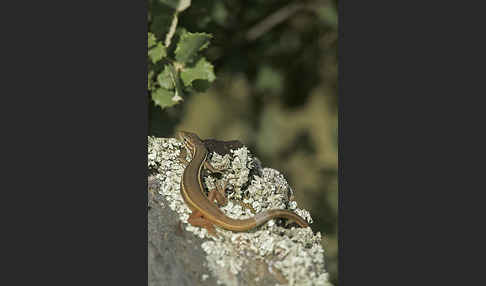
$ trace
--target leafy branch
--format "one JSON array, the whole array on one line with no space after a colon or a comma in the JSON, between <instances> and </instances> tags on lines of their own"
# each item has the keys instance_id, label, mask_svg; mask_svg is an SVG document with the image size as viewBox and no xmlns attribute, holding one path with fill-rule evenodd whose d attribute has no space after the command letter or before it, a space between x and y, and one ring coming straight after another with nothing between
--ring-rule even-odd
<instances>
[{"instance_id":1,"label":"leafy branch","mask_svg":"<svg viewBox=\"0 0 486 286\"><path fill-rule=\"evenodd\" d=\"M179 14L191 5L191 0L158 0L151 4L158 5L158 9L153 9L152 15L148 15L152 23L149 28L148 37L148 83L147 88L151 98L158 107L159 105L162 109L173 106L184 100L185 96L190 93L199 92L206 90L215 78L213 65L202 56L201 52L208 47L212 35L205 33L192 33L181 27L177 27ZM163 42L161 38L165 38Z\"/></svg>"}]
</instances>

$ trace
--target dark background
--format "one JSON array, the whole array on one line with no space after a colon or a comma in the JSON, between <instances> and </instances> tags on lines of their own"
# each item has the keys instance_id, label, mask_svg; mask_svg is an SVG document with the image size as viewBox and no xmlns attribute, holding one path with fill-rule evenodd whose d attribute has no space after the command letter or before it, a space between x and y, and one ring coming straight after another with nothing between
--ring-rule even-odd
<instances>
[{"instance_id":1,"label":"dark background","mask_svg":"<svg viewBox=\"0 0 486 286\"><path fill-rule=\"evenodd\" d=\"M173 136L176 130L186 130L196 132L202 138L213 138L223 140L239 140L248 146L262 161L264 166L280 170L294 189L299 207L309 209L314 220L313 229L323 234L323 245L326 251L326 259L332 282L337 286L338 222L338 110L337 81L338 71L337 52L338 46L337 1L234 1L193 1L191 6L180 14L178 26L183 27L192 32L204 32L212 34L213 38L204 55L215 67L216 80L206 92L187 96L182 104L163 110L149 101L149 135L164 137ZM163 40L163 35L157 35L157 16L151 15L147 29ZM149 1L149 11L167 8L158 1ZM275 23L270 19L279 19Z\"/></svg>"},{"instance_id":2,"label":"dark background","mask_svg":"<svg viewBox=\"0 0 486 286\"><path fill-rule=\"evenodd\" d=\"M129 284L138 285L147 280L147 183L146 179L147 89L147 11L146 2L130 1L113 3L100 1L72 3L18 1L2 3L3 38L2 131L2 257L5 262L1 285L46 283L53 285ZM346 94L343 88L343 2L339 1L339 219L339 257L343 257L343 205L346 200L346 272L343 272L343 258L339 260L339 285L343 285L343 276L353 284L400 285L428 284L433 285L474 285L483 280L481 263L474 263L471 258L481 258L484 200L480 199L482 180L480 163L484 155L482 105L478 100L483 89L480 73L470 68L482 65L483 52L482 35L482 9L452 2L426 2L354 1L347 11L348 38L346 46L347 78ZM346 125L343 124L343 105L346 111ZM346 181L342 176L346 160Z\"/></svg>"}]
</instances>

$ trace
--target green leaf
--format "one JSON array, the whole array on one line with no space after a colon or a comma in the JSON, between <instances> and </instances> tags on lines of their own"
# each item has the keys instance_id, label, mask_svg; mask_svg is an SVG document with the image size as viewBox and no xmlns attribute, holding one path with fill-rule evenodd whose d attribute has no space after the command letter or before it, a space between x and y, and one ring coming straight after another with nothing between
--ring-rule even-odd
<instances>
[{"instance_id":1,"label":"green leaf","mask_svg":"<svg viewBox=\"0 0 486 286\"><path fill-rule=\"evenodd\" d=\"M180 12L188 8L191 4L191 0L159 0L160 2L165 4Z\"/></svg>"},{"instance_id":2,"label":"green leaf","mask_svg":"<svg viewBox=\"0 0 486 286\"><path fill-rule=\"evenodd\" d=\"M152 83L152 79L154 75L154 71L152 70L151 69L148 73L148 85L147 89L150 90L151 90L153 86Z\"/></svg>"},{"instance_id":3,"label":"green leaf","mask_svg":"<svg viewBox=\"0 0 486 286\"><path fill-rule=\"evenodd\" d=\"M173 106L178 103L179 100L173 100L174 95L176 94L172 91L167 90L162 88L160 88L152 92L152 99L156 105L160 106L162 108L170 107Z\"/></svg>"},{"instance_id":4,"label":"green leaf","mask_svg":"<svg viewBox=\"0 0 486 286\"><path fill-rule=\"evenodd\" d=\"M148 47L149 49L156 45L157 41L157 40L154 34L153 34L149 32L148 35Z\"/></svg>"},{"instance_id":5,"label":"green leaf","mask_svg":"<svg viewBox=\"0 0 486 286\"><path fill-rule=\"evenodd\" d=\"M155 47L151 48L148 52L148 55L154 64L162 59L167 55L166 53L166 49L162 44L160 41L159 43L157 43Z\"/></svg>"},{"instance_id":6,"label":"green leaf","mask_svg":"<svg viewBox=\"0 0 486 286\"><path fill-rule=\"evenodd\" d=\"M194 80L191 84L195 92L206 92L209 88L211 85L211 83L205 80Z\"/></svg>"},{"instance_id":7,"label":"green leaf","mask_svg":"<svg viewBox=\"0 0 486 286\"><path fill-rule=\"evenodd\" d=\"M200 58L198 62L192 67L186 67L182 69L181 74L181 78L185 86L189 86L195 80L206 80L210 82L214 81L215 78L213 65L207 62L205 58Z\"/></svg>"},{"instance_id":8,"label":"green leaf","mask_svg":"<svg viewBox=\"0 0 486 286\"><path fill-rule=\"evenodd\" d=\"M197 33L185 32L181 34L181 35L175 51L175 57L178 62L183 63L191 63L196 57L198 52L204 49L209 45L209 40L213 37L209 34L203 33Z\"/></svg>"},{"instance_id":9,"label":"green leaf","mask_svg":"<svg viewBox=\"0 0 486 286\"><path fill-rule=\"evenodd\" d=\"M166 65L165 65L164 69L157 77L157 81L162 88L169 90L173 90L175 86L175 80L170 68L168 64Z\"/></svg>"}]
</instances>

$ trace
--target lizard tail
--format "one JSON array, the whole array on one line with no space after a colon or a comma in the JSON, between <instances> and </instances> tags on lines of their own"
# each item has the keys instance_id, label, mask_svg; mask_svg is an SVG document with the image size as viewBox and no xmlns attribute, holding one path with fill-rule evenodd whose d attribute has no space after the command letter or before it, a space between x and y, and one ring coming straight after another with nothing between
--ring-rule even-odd
<instances>
[{"instance_id":1,"label":"lizard tail","mask_svg":"<svg viewBox=\"0 0 486 286\"><path fill-rule=\"evenodd\" d=\"M292 212L287 210L282 210L276 209L262 212L250 218L244 219L235 219L227 218L223 220L216 217L209 219L215 224L225 229L239 232L248 230L261 225L272 219L277 218L285 218L295 222L302 227L309 227L308 223L300 216Z\"/></svg>"},{"instance_id":2,"label":"lizard tail","mask_svg":"<svg viewBox=\"0 0 486 286\"><path fill-rule=\"evenodd\" d=\"M285 218L295 222L296 223L300 226L303 227L307 227L309 226L306 220L301 217L298 215L290 211L286 210L281 210L277 209L275 210L270 210L257 214L254 218L256 222L256 226L262 225L266 222L271 219L278 218Z\"/></svg>"}]
</instances>

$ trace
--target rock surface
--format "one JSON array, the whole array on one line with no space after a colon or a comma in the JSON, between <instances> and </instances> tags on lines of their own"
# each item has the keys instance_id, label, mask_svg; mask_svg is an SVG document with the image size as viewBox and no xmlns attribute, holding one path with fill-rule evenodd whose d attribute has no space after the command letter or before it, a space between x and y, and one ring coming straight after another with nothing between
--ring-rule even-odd
<instances>
[{"instance_id":1,"label":"rock surface","mask_svg":"<svg viewBox=\"0 0 486 286\"><path fill-rule=\"evenodd\" d=\"M187 220L190 212L180 196L180 179L185 166L177 159L183 147L176 139L149 137L148 163L149 173L148 232L149 285L326 285L330 285L324 265L324 251L320 245L321 233L314 234L310 228L287 227L282 220L272 220L261 226L247 232L236 233L218 228L218 238L209 236L206 230L188 225ZM267 209L284 208L296 212L310 222L313 222L308 211L297 208L297 203L292 200L293 191L280 173L274 169L263 168L244 146L223 156L213 153L211 163L216 167L225 167L221 180L230 183L226 194L229 200L228 205L221 208L226 215L235 218L245 218ZM205 174L204 182L210 189L220 180Z\"/></svg>"},{"instance_id":2,"label":"rock surface","mask_svg":"<svg viewBox=\"0 0 486 286\"><path fill-rule=\"evenodd\" d=\"M206 261L205 254L200 246L203 240L191 233L187 232L181 228L179 216L167 206L167 202L162 202L162 196L155 193L161 184L153 177L149 178L148 229L148 260L149 258L148 280L150 286L167 285L179 285L183 286L202 285L216 285L216 279L210 276L208 269L204 265ZM208 278L204 281L202 280L204 273Z\"/></svg>"}]
</instances>

